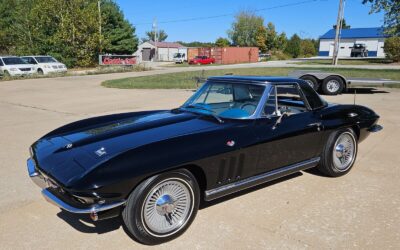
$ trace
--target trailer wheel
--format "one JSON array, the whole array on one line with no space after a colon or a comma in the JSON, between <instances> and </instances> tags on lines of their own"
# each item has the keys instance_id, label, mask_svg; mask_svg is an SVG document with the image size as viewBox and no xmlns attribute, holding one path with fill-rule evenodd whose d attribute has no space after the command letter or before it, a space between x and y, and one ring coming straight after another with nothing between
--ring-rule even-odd
<instances>
[{"instance_id":1,"label":"trailer wheel","mask_svg":"<svg viewBox=\"0 0 400 250\"><path fill-rule=\"evenodd\" d=\"M319 87L319 83L317 79L315 77L308 75L304 75L306 76L302 76L299 78L305 81L316 91L317 91Z\"/></svg>"},{"instance_id":2,"label":"trailer wheel","mask_svg":"<svg viewBox=\"0 0 400 250\"><path fill-rule=\"evenodd\" d=\"M323 80L322 89L323 93L327 95L336 95L342 93L342 92L344 88L344 83L342 78L337 76L329 76Z\"/></svg>"}]
</instances>

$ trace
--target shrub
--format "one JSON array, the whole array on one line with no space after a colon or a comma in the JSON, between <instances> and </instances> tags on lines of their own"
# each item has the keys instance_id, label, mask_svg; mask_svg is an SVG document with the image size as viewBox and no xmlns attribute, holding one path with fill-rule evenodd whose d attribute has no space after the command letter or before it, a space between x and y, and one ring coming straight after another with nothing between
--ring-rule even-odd
<instances>
[{"instance_id":1,"label":"shrub","mask_svg":"<svg viewBox=\"0 0 400 250\"><path fill-rule=\"evenodd\" d=\"M396 62L400 62L400 37L390 37L385 40L384 50L386 54L387 58L391 59Z\"/></svg>"},{"instance_id":2,"label":"shrub","mask_svg":"<svg viewBox=\"0 0 400 250\"><path fill-rule=\"evenodd\" d=\"M305 57L311 57L316 55L316 50L314 44L311 40L302 40L301 43L301 55L303 55Z\"/></svg>"},{"instance_id":3,"label":"shrub","mask_svg":"<svg viewBox=\"0 0 400 250\"><path fill-rule=\"evenodd\" d=\"M273 50L271 53L271 59L269 60L287 60L291 58L291 56L287 54L280 50Z\"/></svg>"}]
</instances>

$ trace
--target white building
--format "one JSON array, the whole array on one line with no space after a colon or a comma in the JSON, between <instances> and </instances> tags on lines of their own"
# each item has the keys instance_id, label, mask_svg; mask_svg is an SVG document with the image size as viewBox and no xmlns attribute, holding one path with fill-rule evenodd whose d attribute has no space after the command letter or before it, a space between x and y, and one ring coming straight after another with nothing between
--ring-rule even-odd
<instances>
[{"instance_id":1,"label":"white building","mask_svg":"<svg viewBox=\"0 0 400 250\"><path fill-rule=\"evenodd\" d=\"M148 41L150 42L145 42L139 45L137 50L134 54L139 62L144 61L173 61L173 58L176 53L183 53L187 56L187 48L182 45L178 43L172 42L158 42ZM158 59L157 56L158 53Z\"/></svg>"},{"instance_id":2,"label":"white building","mask_svg":"<svg viewBox=\"0 0 400 250\"><path fill-rule=\"evenodd\" d=\"M340 40L338 56L342 58L350 57L351 51L354 44L365 44L368 51L368 57L382 58L385 57L384 48L384 43L386 36L383 32L383 28L352 28L350 29L342 29L340 37ZM332 29L320 37L319 54L317 55L324 57L332 57L333 55L336 30Z\"/></svg>"}]
</instances>

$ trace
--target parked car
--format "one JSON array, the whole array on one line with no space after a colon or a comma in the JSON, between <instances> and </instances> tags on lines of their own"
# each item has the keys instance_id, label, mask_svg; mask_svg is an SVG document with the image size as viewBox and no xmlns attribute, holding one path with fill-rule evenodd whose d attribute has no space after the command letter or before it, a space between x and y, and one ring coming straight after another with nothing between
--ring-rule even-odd
<instances>
[{"instance_id":1,"label":"parked car","mask_svg":"<svg viewBox=\"0 0 400 250\"><path fill-rule=\"evenodd\" d=\"M146 244L158 244L175 238L184 232L194 219L202 199L209 201L303 170L316 167L325 175L335 177L347 174L353 166L357 155L358 144L367 138L370 133L379 131L382 127L376 124L380 116L365 106L328 104L304 80L275 77L223 76L209 78L201 88L180 107L172 110L125 113L91 118L75 122L56 129L39 139L30 148L31 157L27 161L29 175L36 184L41 187L45 199L64 210L74 213L89 214L94 221L121 215L128 231L139 241Z\"/></svg>"},{"instance_id":2,"label":"parked car","mask_svg":"<svg viewBox=\"0 0 400 250\"><path fill-rule=\"evenodd\" d=\"M41 75L45 75L57 73L63 73L67 72L67 68L65 64L58 62L54 57L48 56L22 56L24 57L20 57L25 61L30 64L35 65L35 69L38 74Z\"/></svg>"},{"instance_id":3,"label":"parked car","mask_svg":"<svg viewBox=\"0 0 400 250\"><path fill-rule=\"evenodd\" d=\"M334 73L328 72L324 72L317 70L310 71L308 70L297 70L289 73L289 77L299 78L307 82L312 88L318 92L322 92L323 94L330 95L337 95L342 93L346 91L351 83L351 82L342 75Z\"/></svg>"},{"instance_id":4,"label":"parked car","mask_svg":"<svg viewBox=\"0 0 400 250\"><path fill-rule=\"evenodd\" d=\"M173 58L173 61L177 64L181 64L185 62L186 60L187 62L186 54L184 53L176 53Z\"/></svg>"},{"instance_id":5,"label":"parked car","mask_svg":"<svg viewBox=\"0 0 400 250\"><path fill-rule=\"evenodd\" d=\"M34 65L26 63L26 62L15 56L0 56L0 76L9 76L13 77L18 76L22 76L31 75L35 73Z\"/></svg>"},{"instance_id":6,"label":"parked car","mask_svg":"<svg viewBox=\"0 0 400 250\"><path fill-rule=\"evenodd\" d=\"M362 43L354 43L354 44L351 50L351 57L368 57L368 51L366 45Z\"/></svg>"},{"instance_id":7,"label":"parked car","mask_svg":"<svg viewBox=\"0 0 400 250\"><path fill-rule=\"evenodd\" d=\"M206 56L196 56L196 57L190 60L189 63L190 64L195 64L199 65L204 64L211 64L215 63L215 59L214 58L210 58Z\"/></svg>"}]
</instances>

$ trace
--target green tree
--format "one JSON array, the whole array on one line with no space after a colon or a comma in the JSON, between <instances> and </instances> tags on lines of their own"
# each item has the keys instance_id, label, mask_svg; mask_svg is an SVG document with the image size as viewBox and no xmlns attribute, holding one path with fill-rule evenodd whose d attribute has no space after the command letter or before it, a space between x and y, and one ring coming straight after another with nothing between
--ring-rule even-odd
<instances>
[{"instance_id":1,"label":"green tree","mask_svg":"<svg viewBox=\"0 0 400 250\"><path fill-rule=\"evenodd\" d=\"M52 55L65 63L69 66L92 66L97 60L97 56L99 49L99 43L100 39L98 27L99 22L98 15L97 1L93 0L20 0L17 10L18 19L13 28L17 35L17 54L47 54Z\"/></svg>"},{"instance_id":2,"label":"green tree","mask_svg":"<svg viewBox=\"0 0 400 250\"><path fill-rule=\"evenodd\" d=\"M276 41L277 39L276 46L277 46L276 49L284 51L286 47L288 40L285 32L283 32L278 35Z\"/></svg>"},{"instance_id":3,"label":"green tree","mask_svg":"<svg viewBox=\"0 0 400 250\"><path fill-rule=\"evenodd\" d=\"M400 62L400 37L396 36L398 37L392 37L388 38L385 40L384 49L385 52L387 57L390 59L394 60L396 62Z\"/></svg>"},{"instance_id":4,"label":"green tree","mask_svg":"<svg viewBox=\"0 0 400 250\"><path fill-rule=\"evenodd\" d=\"M301 50L300 54L306 57L308 57L315 56L316 54L315 46L313 41L309 39L304 39L303 41L302 39L300 46L301 44Z\"/></svg>"},{"instance_id":5,"label":"green tree","mask_svg":"<svg viewBox=\"0 0 400 250\"><path fill-rule=\"evenodd\" d=\"M17 0L0 0L0 54L8 54L12 53L15 48L15 43L16 35L12 28L12 27L15 22L17 18L15 10L17 7Z\"/></svg>"},{"instance_id":6,"label":"green tree","mask_svg":"<svg viewBox=\"0 0 400 250\"><path fill-rule=\"evenodd\" d=\"M363 4L371 3L371 9L370 13L375 13L379 12L384 11L385 15L384 18L384 22L385 32L390 35L394 35L399 36L400 34L400 1L398 0L363 0Z\"/></svg>"},{"instance_id":7,"label":"green tree","mask_svg":"<svg viewBox=\"0 0 400 250\"><path fill-rule=\"evenodd\" d=\"M312 42L314 46L316 53L319 51L319 43L320 43L319 39L311 39Z\"/></svg>"},{"instance_id":8,"label":"green tree","mask_svg":"<svg viewBox=\"0 0 400 250\"><path fill-rule=\"evenodd\" d=\"M112 0L102 0L101 4L102 24L102 35L103 37L102 48L105 53L120 54L131 54L136 51L138 43L138 39L135 35L135 28L125 19L123 14L118 5Z\"/></svg>"},{"instance_id":9,"label":"green tree","mask_svg":"<svg viewBox=\"0 0 400 250\"><path fill-rule=\"evenodd\" d=\"M267 25L266 32L267 30L266 41L266 45L268 50L272 50L277 48L278 47L277 40L277 33L275 29L275 25L271 22L270 21Z\"/></svg>"},{"instance_id":10,"label":"green tree","mask_svg":"<svg viewBox=\"0 0 400 250\"><path fill-rule=\"evenodd\" d=\"M216 41L215 44L218 47L226 47L230 46L230 41L226 38L219 37Z\"/></svg>"},{"instance_id":11,"label":"green tree","mask_svg":"<svg viewBox=\"0 0 400 250\"><path fill-rule=\"evenodd\" d=\"M161 42L166 40L168 36L166 32L164 30L160 29L158 32L158 37L157 35L158 41L160 41ZM153 31L147 31L146 33L146 37L141 40L143 41L153 41L155 38L155 32Z\"/></svg>"},{"instance_id":12,"label":"green tree","mask_svg":"<svg viewBox=\"0 0 400 250\"><path fill-rule=\"evenodd\" d=\"M342 22L342 26L341 24L342 27L340 28L345 29L349 29L352 27L349 25L347 25L346 21L343 17ZM335 25L337 24L333 25L333 29L337 30L336 29L337 25Z\"/></svg>"},{"instance_id":13,"label":"green tree","mask_svg":"<svg viewBox=\"0 0 400 250\"><path fill-rule=\"evenodd\" d=\"M256 35L256 44L260 51L263 53L267 52L266 40L267 38L267 31L265 27L263 26L259 26Z\"/></svg>"},{"instance_id":14,"label":"green tree","mask_svg":"<svg viewBox=\"0 0 400 250\"><path fill-rule=\"evenodd\" d=\"M296 34L294 34L290 39L287 44L285 51L288 54L294 58L297 58L301 53L301 38Z\"/></svg>"},{"instance_id":15,"label":"green tree","mask_svg":"<svg viewBox=\"0 0 400 250\"><path fill-rule=\"evenodd\" d=\"M255 15L253 12L247 11L241 11L235 16L235 20L232 25L231 30L228 31L228 36L232 41L234 45L243 46L257 46L257 33L260 27L264 25L264 19L260 16Z\"/></svg>"}]
</instances>

